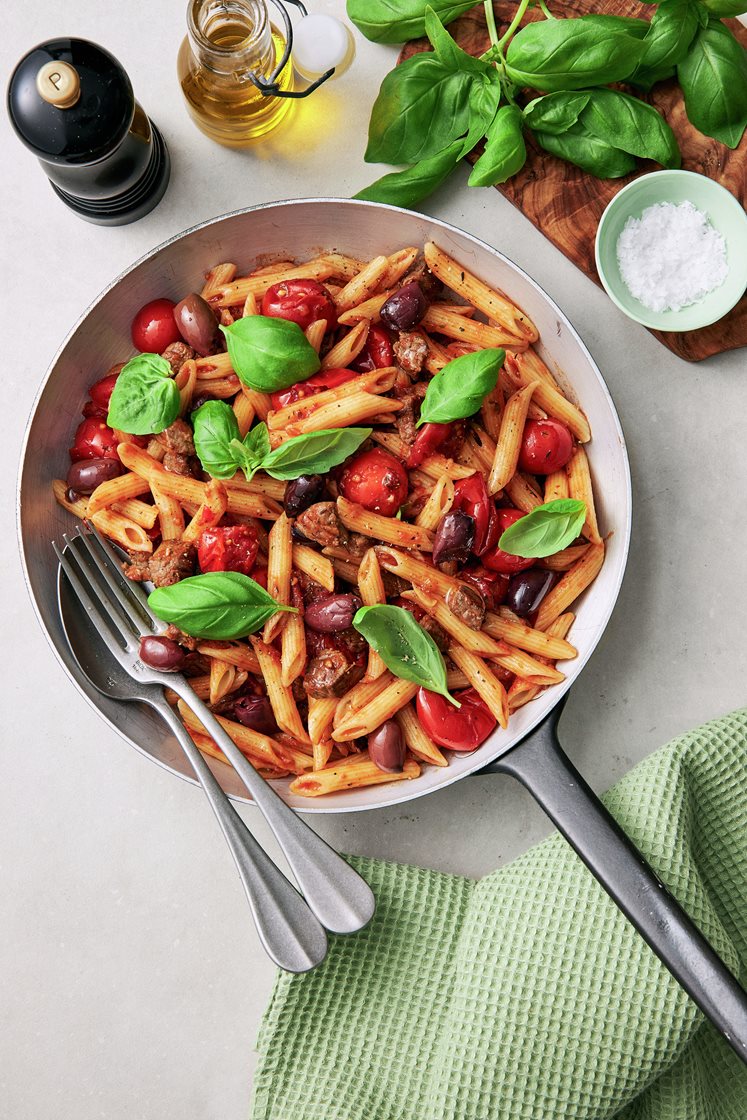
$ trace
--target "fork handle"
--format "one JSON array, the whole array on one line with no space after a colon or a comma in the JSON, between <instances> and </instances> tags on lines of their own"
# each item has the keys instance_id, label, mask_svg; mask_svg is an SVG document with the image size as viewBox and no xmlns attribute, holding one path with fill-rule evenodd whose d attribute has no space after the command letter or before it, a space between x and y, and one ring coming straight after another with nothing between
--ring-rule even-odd
<instances>
[{"instance_id":1,"label":"fork handle","mask_svg":"<svg viewBox=\"0 0 747 1120\"><path fill-rule=\"evenodd\" d=\"M227 757L276 837L300 889L312 911L327 930L342 934L356 932L368 924L375 910L375 899L371 889L358 873L293 811L251 765L207 707L196 695L184 677L176 675L168 682L199 720Z\"/></svg>"},{"instance_id":2,"label":"fork handle","mask_svg":"<svg viewBox=\"0 0 747 1120\"><path fill-rule=\"evenodd\" d=\"M173 731L207 797L230 849L242 882L261 942L270 957L280 968L293 973L303 972L321 963L327 953L327 939L324 929L302 898L262 849L232 805L185 728L164 698L162 702L152 702L154 706Z\"/></svg>"}]
</instances>

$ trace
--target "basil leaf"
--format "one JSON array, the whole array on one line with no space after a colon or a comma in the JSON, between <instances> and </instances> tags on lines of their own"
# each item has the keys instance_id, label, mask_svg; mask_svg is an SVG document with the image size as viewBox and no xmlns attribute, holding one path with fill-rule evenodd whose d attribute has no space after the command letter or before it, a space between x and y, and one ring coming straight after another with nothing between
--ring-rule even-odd
<instances>
[{"instance_id":1,"label":"basil leaf","mask_svg":"<svg viewBox=\"0 0 747 1120\"><path fill-rule=\"evenodd\" d=\"M588 17L577 19L555 19L529 24L519 31L510 42L506 56L506 72L514 83L548 92L563 90L576 90L623 80L633 71L644 51L643 41L633 34L620 31L615 17L599 16L590 21Z\"/></svg>"},{"instance_id":2,"label":"basil leaf","mask_svg":"<svg viewBox=\"0 0 747 1120\"><path fill-rule=\"evenodd\" d=\"M678 168L681 163L680 152L673 132L665 120L653 107L638 99L618 91L607 89L598 89L590 92L588 104L581 114L580 122L589 134L622 151L638 157L652 159L668 168Z\"/></svg>"},{"instance_id":3,"label":"basil leaf","mask_svg":"<svg viewBox=\"0 0 747 1120\"><path fill-rule=\"evenodd\" d=\"M425 23L425 32L439 61L447 68L455 71L459 70L470 73L483 75L495 71L494 67L478 58L465 52L445 29L441 21L431 5L426 8Z\"/></svg>"},{"instance_id":4,"label":"basil leaf","mask_svg":"<svg viewBox=\"0 0 747 1120\"><path fill-rule=\"evenodd\" d=\"M469 119L469 96L473 75L444 66L433 53L420 53L407 60L385 76L373 107L369 124L368 143L364 156L365 162L410 163L434 156L446 145L466 131Z\"/></svg>"},{"instance_id":5,"label":"basil leaf","mask_svg":"<svg viewBox=\"0 0 747 1120\"><path fill-rule=\"evenodd\" d=\"M465 157L486 134L496 114L502 95L502 88L499 76L495 68L491 68L489 73L483 81L475 81L470 89L469 108L469 128L467 134L462 143L460 158Z\"/></svg>"},{"instance_id":6,"label":"basil leaf","mask_svg":"<svg viewBox=\"0 0 747 1120\"><path fill-rule=\"evenodd\" d=\"M526 558L550 556L566 547L578 537L586 518L586 503L576 499L558 499L537 507L505 530L499 539L498 547L509 554Z\"/></svg>"},{"instance_id":7,"label":"basil leaf","mask_svg":"<svg viewBox=\"0 0 747 1120\"><path fill-rule=\"evenodd\" d=\"M428 7L432 8L445 25L474 6L474 0L347 0L347 15L366 38L374 42L391 43L403 43L410 39L421 37L425 32L425 15Z\"/></svg>"},{"instance_id":8,"label":"basil leaf","mask_svg":"<svg viewBox=\"0 0 747 1120\"><path fill-rule=\"evenodd\" d=\"M353 619L353 626L380 656L390 671L400 678L410 681L444 696L457 708L461 705L448 693L445 662L434 640L416 621L411 613L403 608L392 605L378 605L360 607Z\"/></svg>"},{"instance_id":9,"label":"basil leaf","mask_svg":"<svg viewBox=\"0 0 747 1120\"><path fill-rule=\"evenodd\" d=\"M676 64L683 59L699 27L699 5L691 0L668 0L656 7L644 44L644 53L638 65L628 79L632 84L648 90L656 82L673 75ZM747 0L739 0L744 4Z\"/></svg>"},{"instance_id":10,"label":"basil leaf","mask_svg":"<svg viewBox=\"0 0 747 1120\"><path fill-rule=\"evenodd\" d=\"M505 351L501 349L486 349L477 352L465 354L449 362L430 380L422 405L418 425L425 423L446 423L470 416L478 410L485 396L494 389L505 357Z\"/></svg>"},{"instance_id":11,"label":"basil leaf","mask_svg":"<svg viewBox=\"0 0 747 1120\"><path fill-rule=\"evenodd\" d=\"M735 17L745 13L745 0L700 0L699 8L702 5L712 15L716 17Z\"/></svg>"},{"instance_id":12,"label":"basil leaf","mask_svg":"<svg viewBox=\"0 0 747 1120\"><path fill-rule=\"evenodd\" d=\"M387 174L357 193L353 197L357 199L380 202L410 208L437 189L453 170L461 158L462 140L456 140L441 152L429 159L420 161L412 167L402 171Z\"/></svg>"},{"instance_id":13,"label":"basil leaf","mask_svg":"<svg viewBox=\"0 0 747 1120\"><path fill-rule=\"evenodd\" d=\"M238 464L231 446L232 441L239 440L239 428L233 409L224 401L214 400L206 402L192 414L195 450L204 470L214 478L223 479L231 478L235 475Z\"/></svg>"},{"instance_id":14,"label":"basil leaf","mask_svg":"<svg viewBox=\"0 0 747 1120\"><path fill-rule=\"evenodd\" d=\"M243 445L250 457L259 461L264 460L271 450L271 446L268 429L265 422L261 422L248 432L243 441Z\"/></svg>"},{"instance_id":15,"label":"basil leaf","mask_svg":"<svg viewBox=\"0 0 747 1120\"><path fill-rule=\"evenodd\" d=\"M132 358L122 369L117 379L110 399L107 418L107 426L132 434L141 435L161 433L177 419L180 409L180 393L174 381L172 368L165 359L156 354L144 353Z\"/></svg>"},{"instance_id":16,"label":"basil leaf","mask_svg":"<svg viewBox=\"0 0 747 1120\"><path fill-rule=\"evenodd\" d=\"M507 105L499 110L488 130L485 150L474 166L468 180L468 186L488 186L504 182L521 169L526 161L527 153L522 131L522 111L514 105Z\"/></svg>"},{"instance_id":17,"label":"basil leaf","mask_svg":"<svg viewBox=\"0 0 747 1120\"><path fill-rule=\"evenodd\" d=\"M709 21L708 25L697 33L687 55L677 67L677 76L683 91L688 119L701 132L722 142L732 149L737 147L747 125L747 52L720 21Z\"/></svg>"},{"instance_id":18,"label":"basil leaf","mask_svg":"<svg viewBox=\"0 0 747 1120\"><path fill-rule=\"evenodd\" d=\"M580 120L560 136L542 131L535 131L534 136L542 148L554 155L573 163L582 169L600 178L615 178L623 176L636 168L635 158L628 153L624 152L592 135Z\"/></svg>"},{"instance_id":19,"label":"basil leaf","mask_svg":"<svg viewBox=\"0 0 747 1120\"><path fill-rule=\"evenodd\" d=\"M290 480L306 474L322 474L341 463L356 451L371 434L372 428L347 428L323 430L289 439L263 457L259 466L275 479Z\"/></svg>"},{"instance_id":20,"label":"basil leaf","mask_svg":"<svg viewBox=\"0 0 747 1120\"><path fill-rule=\"evenodd\" d=\"M318 355L296 323L280 318L253 315L241 318L229 326L220 326L226 338L231 364L242 383L257 391L270 393L304 380L319 370L321 364Z\"/></svg>"},{"instance_id":21,"label":"basil leaf","mask_svg":"<svg viewBox=\"0 0 747 1120\"><path fill-rule=\"evenodd\" d=\"M257 631L278 611L290 611L296 613L296 609L276 602L265 589L249 577L237 572L209 572L184 579L172 586L157 588L148 597L148 605L159 618L175 625L192 637L223 640L240 638Z\"/></svg>"},{"instance_id":22,"label":"basil leaf","mask_svg":"<svg viewBox=\"0 0 747 1120\"><path fill-rule=\"evenodd\" d=\"M612 32L616 31L631 35L638 39L643 39L648 32L650 24L647 20L621 16L593 14L589 14L578 18L587 26L595 26L604 32ZM669 2L669 0L652 0L652 2Z\"/></svg>"},{"instance_id":23,"label":"basil leaf","mask_svg":"<svg viewBox=\"0 0 747 1120\"><path fill-rule=\"evenodd\" d=\"M524 110L524 122L533 130L538 130L557 135L566 132L577 120L588 102L590 94L586 92L569 92L563 91L545 95L528 103Z\"/></svg>"}]
</instances>

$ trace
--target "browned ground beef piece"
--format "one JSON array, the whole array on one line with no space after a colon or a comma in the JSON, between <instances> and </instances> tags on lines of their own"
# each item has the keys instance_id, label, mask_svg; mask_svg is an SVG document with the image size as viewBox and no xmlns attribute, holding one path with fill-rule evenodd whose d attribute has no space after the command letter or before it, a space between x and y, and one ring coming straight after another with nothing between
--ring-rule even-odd
<instances>
[{"instance_id":1,"label":"browned ground beef piece","mask_svg":"<svg viewBox=\"0 0 747 1120\"><path fill-rule=\"evenodd\" d=\"M405 591L409 591L412 588L410 582L390 572L383 570L381 573L385 591L388 599L396 598L402 595Z\"/></svg>"},{"instance_id":2,"label":"browned ground beef piece","mask_svg":"<svg viewBox=\"0 0 747 1120\"><path fill-rule=\"evenodd\" d=\"M446 604L451 611L472 630L480 630L484 621L486 608L484 599L476 588L468 587L453 587L446 594Z\"/></svg>"},{"instance_id":3,"label":"browned ground beef piece","mask_svg":"<svg viewBox=\"0 0 747 1120\"><path fill-rule=\"evenodd\" d=\"M183 647L191 651L196 650L200 640L185 633L173 624L169 624L165 632L165 636L176 642ZM226 642L225 645L228 646L232 643Z\"/></svg>"},{"instance_id":4,"label":"browned ground beef piece","mask_svg":"<svg viewBox=\"0 0 747 1120\"><path fill-rule=\"evenodd\" d=\"M168 540L161 543L150 558L150 578L157 587L163 587L170 586L189 576L194 574L196 562L196 548L191 542Z\"/></svg>"},{"instance_id":5,"label":"browned ground beef piece","mask_svg":"<svg viewBox=\"0 0 747 1120\"><path fill-rule=\"evenodd\" d=\"M130 559L130 563L124 567L124 573L127 578L134 581L142 581L150 579L150 571L149 564L151 557L150 553L132 550L127 550Z\"/></svg>"},{"instance_id":6,"label":"browned ground beef piece","mask_svg":"<svg viewBox=\"0 0 747 1120\"><path fill-rule=\"evenodd\" d=\"M416 374L421 371L428 354L428 347L422 335L417 332L401 331L393 346L396 363L406 372Z\"/></svg>"},{"instance_id":7,"label":"browned ground beef piece","mask_svg":"<svg viewBox=\"0 0 747 1120\"><path fill-rule=\"evenodd\" d=\"M421 402L428 388L425 384L419 383L402 388L395 388L393 395L402 402L403 406L401 410L395 414L394 420L399 436L408 448L413 444L417 433L416 423L420 413Z\"/></svg>"},{"instance_id":8,"label":"browned ground beef piece","mask_svg":"<svg viewBox=\"0 0 747 1120\"><path fill-rule=\"evenodd\" d=\"M178 373L185 361L195 358L195 351L185 343L180 341L169 344L161 355L170 365L174 374Z\"/></svg>"},{"instance_id":9,"label":"browned ground beef piece","mask_svg":"<svg viewBox=\"0 0 747 1120\"><path fill-rule=\"evenodd\" d=\"M304 679L304 689L307 695L317 698L341 697L363 678L365 671L365 665L356 663L347 657L345 653L337 649L329 649L311 660L308 665Z\"/></svg>"},{"instance_id":10,"label":"browned ground beef piece","mask_svg":"<svg viewBox=\"0 0 747 1120\"><path fill-rule=\"evenodd\" d=\"M322 547L339 546L347 543L348 535L338 518L335 502L319 502L311 506L300 514L295 521L295 528L306 538L319 543Z\"/></svg>"},{"instance_id":11,"label":"browned ground beef piece","mask_svg":"<svg viewBox=\"0 0 747 1120\"><path fill-rule=\"evenodd\" d=\"M162 461L164 467L167 471L189 477L199 477L201 470L201 465L196 457L195 452L192 429L185 421L179 419L154 438L156 442L165 449Z\"/></svg>"},{"instance_id":12,"label":"browned ground beef piece","mask_svg":"<svg viewBox=\"0 0 747 1120\"><path fill-rule=\"evenodd\" d=\"M370 538L360 533L354 532L350 532L347 544L347 548L351 556L357 560L360 560L371 545L372 542Z\"/></svg>"}]
</instances>

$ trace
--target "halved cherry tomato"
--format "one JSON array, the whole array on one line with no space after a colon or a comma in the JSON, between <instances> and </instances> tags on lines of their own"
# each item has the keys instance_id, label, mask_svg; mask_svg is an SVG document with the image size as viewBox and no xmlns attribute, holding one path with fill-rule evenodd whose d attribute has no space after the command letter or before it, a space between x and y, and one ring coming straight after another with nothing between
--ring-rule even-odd
<instances>
[{"instance_id":1,"label":"halved cherry tomato","mask_svg":"<svg viewBox=\"0 0 747 1120\"><path fill-rule=\"evenodd\" d=\"M204 530L198 541L198 561L201 572L222 571L234 571L248 576L252 571L258 551L258 536L253 526L242 524L222 526Z\"/></svg>"},{"instance_id":2,"label":"halved cherry tomato","mask_svg":"<svg viewBox=\"0 0 747 1120\"><path fill-rule=\"evenodd\" d=\"M366 509L392 517L405 500L408 490L408 476L402 463L389 452L381 448L374 448L356 455L342 470L339 481L339 488L345 498L361 505Z\"/></svg>"},{"instance_id":3,"label":"halved cherry tomato","mask_svg":"<svg viewBox=\"0 0 747 1120\"><path fill-rule=\"evenodd\" d=\"M481 566L477 565L472 567L468 567L459 572L459 578L475 587L482 595L485 600L487 609L494 610L503 603L507 595L510 579L510 575L488 570Z\"/></svg>"},{"instance_id":4,"label":"halved cherry tomato","mask_svg":"<svg viewBox=\"0 0 747 1120\"><path fill-rule=\"evenodd\" d=\"M445 697L421 687L417 694L417 712L419 721L426 733L435 743L448 749L460 752L471 752L484 742L496 726L497 720L473 687L453 694L462 705L457 709Z\"/></svg>"},{"instance_id":5,"label":"halved cherry tomato","mask_svg":"<svg viewBox=\"0 0 747 1120\"><path fill-rule=\"evenodd\" d=\"M536 475L546 475L562 468L570 459L573 452L572 432L561 422L550 418L542 420L528 420L525 424L521 445L518 464L521 470Z\"/></svg>"},{"instance_id":6,"label":"halved cherry tomato","mask_svg":"<svg viewBox=\"0 0 747 1120\"><path fill-rule=\"evenodd\" d=\"M329 292L321 283L312 279L292 279L273 285L267 289L261 304L261 313L265 316L282 318L296 323L305 331L313 322L324 319L327 323L327 330L334 330L337 325L337 315L335 305Z\"/></svg>"},{"instance_id":7,"label":"halved cherry tomato","mask_svg":"<svg viewBox=\"0 0 747 1120\"><path fill-rule=\"evenodd\" d=\"M95 382L89 389L89 394L92 404L95 408L103 411L105 416L108 411L110 399L117 379L120 371L115 373L109 374Z\"/></svg>"},{"instance_id":8,"label":"halved cherry tomato","mask_svg":"<svg viewBox=\"0 0 747 1120\"><path fill-rule=\"evenodd\" d=\"M535 563L535 559L515 556L505 552L496 546L482 555L481 560L485 568L502 574L511 575L530 567ZM507 508L496 510L496 517L498 524L498 539L507 528L525 515L523 511Z\"/></svg>"},{"instance_id":9,"label":"halved cherry tomato","mask_svg":"<svg viewBox=\"0 0 747 1120\"><path fill-rule=\"evenodd\" d=\"M134 346L141 352L159 354L172 343L182 339L174 318L173 312L176 305L170 299L160 298L152 301L141 307L132 321L131 334Z\"/></svg>"},{"instance_id":10,"label":"halved cherry tomato","mask_svg":"<svg viewBox=\"0 0 747 1120\"><path fill-rule=\"evenodd\" d=\"M438 450L446 441L451 433L452 427L451 423L432 423L426 422L418 433L408 455L406 465L409 469L413 469L421 465L423 461Z\"/></svg>"},{"instance_id":11,"label":"halved cherry tomato","mask_svg":"<svg viewBox=\"0 0 747 1120\"><path fill-rule=\"evenodd\" d=\"M268 581L268 570L266 566L255 567L251 574L251 578L266 590Z\"/></svg>"},{"instance_id":12,"label":"halved cherry tomato","mask_svg":"<svg viewBox=\"0 0 747 1120\"><path fill-rule=\"evenodd\" d=\"M118 460L117 446L118 440L113 430L100 417L92 416L83 420L76 430L72 447L69 452L71 461L75 462L85 459L107 458Z\"/></svg>"},{"instance_id":13,"label":"halved cherry tomato","mask_svg":"<svg viewBox=\"0 0 747 1120\"><path fill-rule=\"evenodd\" d=\"M492 549L497 543L500 534L498 518L495 503L488 493L484 477L479 472L467 478L457 480L454 485L455 497L452 509L463 511L475 520L475 537L472 551L479 556Z\"/></svg>"},{"instance_id":14,"label":"halved cherry tomato","mask_svg":"<svg viewBox=\"0 0 747 1120\"><path fill-rule=\"evenodd\" d=\"M389 329L379 324L375 324L370 327L364 348L353 363L353 367L359 372L368 372L374 369L388 367L394 365L394 356L392 338Z\"/></svg>"},{"instance_id":15,"label":"halved cherry tomato","mask_svg":"<svg viewBox=\"0 0 747 1120\"><path fill-rule=\"evenodd\" d=\"M331 368L317 373L302 382L296 383L285 389L277 391L271 394L273 408L277 410L328 389L333 389L359 375L354 370L347 368Z\"/></svg>"}]
</instances>

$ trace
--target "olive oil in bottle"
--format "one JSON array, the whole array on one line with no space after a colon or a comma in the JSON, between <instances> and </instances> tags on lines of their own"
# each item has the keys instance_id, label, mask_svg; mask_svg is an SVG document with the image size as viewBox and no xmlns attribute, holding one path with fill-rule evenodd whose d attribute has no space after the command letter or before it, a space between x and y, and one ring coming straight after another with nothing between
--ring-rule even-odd
<instances>
[{"instance_id":1,"label":"olive oil in bottle","mask_svg":"<svg viewBox=\"0 0 747 1120\"><path fill-rule=\"evenodd\" d=\"M264 0L189 0L187 17L188 33L181 46L178 57L178 75L189 113L197 126L212 139L229 147L242 147L263 136L278 125L292 105L292 99L263 94L252 81L252 76L268 79L280 60L286 45L284 38L270 23ZM289 60L276 80L282 91L293 88L293 67Z\"/></svg>"}]
</instances>

